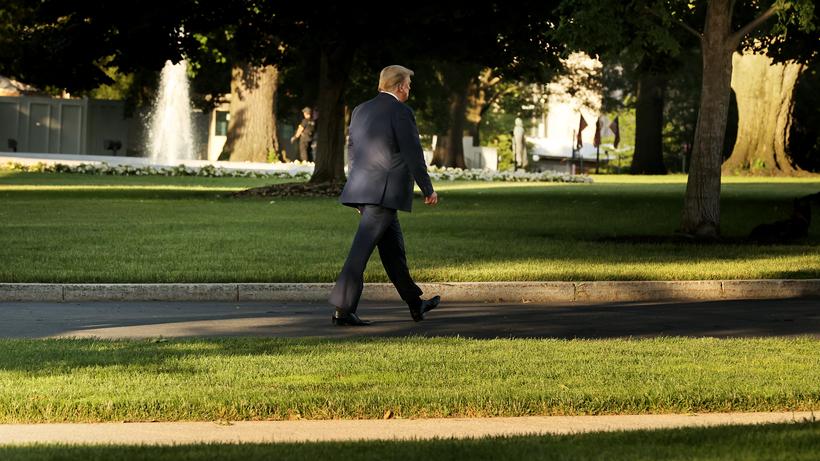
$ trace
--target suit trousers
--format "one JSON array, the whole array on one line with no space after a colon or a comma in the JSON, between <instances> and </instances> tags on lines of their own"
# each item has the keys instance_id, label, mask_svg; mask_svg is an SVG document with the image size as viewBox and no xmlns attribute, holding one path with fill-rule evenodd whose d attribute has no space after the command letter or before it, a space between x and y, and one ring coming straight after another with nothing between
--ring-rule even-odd
<instances>
[{"instance_id":1,"label":"suit trousers","mask_svg":"<svg viewBox=\"0 0 820 461\"><path fill-rule=\"evenodd\" d=\"M403 300L410 306L418 306L421 302L422 291L411 278L407 265L403 237L397 215L397 210L376 205L360 205L361 219L348 256L329 298L330 303L346 313L355 313L364 287L363 276L368 261L375 247L378 247L380 258L388 276Z\"/></svg>"}]
</instances>

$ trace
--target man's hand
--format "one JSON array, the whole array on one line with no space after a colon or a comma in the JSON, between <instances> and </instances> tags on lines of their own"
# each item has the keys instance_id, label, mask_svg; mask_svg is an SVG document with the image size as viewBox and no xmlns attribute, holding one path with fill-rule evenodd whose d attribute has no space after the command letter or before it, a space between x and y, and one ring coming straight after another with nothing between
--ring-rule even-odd
<instances>
[{"instance_id":1,"label":"man's hand","mask_svg":"<svg viewBox=\"0 0 820 461\"><path fill-rule=\"evenodd\" d=\"M424 202L426 205L435 206L438 202L438 196L436 192L434 192L430 195L424 198Z\"/></svg>"}]
</instances>

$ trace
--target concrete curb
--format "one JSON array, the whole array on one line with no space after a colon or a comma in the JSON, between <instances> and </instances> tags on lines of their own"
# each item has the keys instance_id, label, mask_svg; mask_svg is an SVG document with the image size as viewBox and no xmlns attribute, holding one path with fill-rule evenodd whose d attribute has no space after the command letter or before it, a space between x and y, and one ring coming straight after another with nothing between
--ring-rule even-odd
<instances>
[{"instance_id":1,"label":"concrete curb","mask_svg":"<svg viewBox=\"0 0 820 461\"><path fill-rule=\"evenodd\" d=\"M536 282L475 282L423 283L419 285L427 296L438 294L448 301L459 302L532 303L695 301L743 299L775 299L820 297L820 279L792 280L788 279L770 280L638 281ZM325 302L333 286L329 283L244 283L82 284L0 283L0 302L167 301L212 301ZM401 300L392 285L385 283L365 284L362 300L395 302Z\"/></svg>"},{"instance_id":2,"label":"concrete curb","mask_svg":"<svg viewBox=\"0 0 820 461\"><path fill-rule=\"evenodd\" d=\"M0 425L0 445L31 443L108 444L147 444L160 445L194 443L253 443L373 440L401 440L525 435L570 434L611 431L663 429L685 427L710 427L724 425L791 423L816 420L815 412L789 412L759 413L717 413L695 414L576 416L421 419L262 421L214 422L103 423L69 424L16 424Z\"/></svg>"}]
</instances>

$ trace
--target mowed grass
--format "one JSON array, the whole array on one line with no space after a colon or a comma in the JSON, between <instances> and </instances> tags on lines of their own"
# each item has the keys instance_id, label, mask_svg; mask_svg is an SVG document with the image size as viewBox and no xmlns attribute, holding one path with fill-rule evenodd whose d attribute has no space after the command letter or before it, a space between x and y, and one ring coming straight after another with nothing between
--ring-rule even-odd
<instances>
[{"instance_id":1,"label":"mowed grass","mask_svg":"<svg viewBox=\"0 0 820 461\"><path fill-rule=\"evenodd\" d=\"M424 338L412 337L395 339L212 339L156 341L51 340L0 340L0 423L56 422L380 418L388 411L401 418L760 411L820 410L820 348L817 340L806 338L772 339L720 339L664 338L644 340L593 340Z\"/></svg>"},{"instance_id":2,"label":"mowed grass","mask_svg":"<svg viewBox=\"0 0 820 461\"><path fill-rule=\"evenodd\" d=\"M207 444L164 446L109 446L46 444L22 446L0 446L0 458L9 461L67 460L172 460L177 461L215 459L228 461L271 460L416 460L516 460L528 459L551 460L627 460L634 461L679 460L720 461L756 460L815 461L820 450L820 422L796 423L749 426L726 426L710 428L691 428L552 436L520 436L454 440L300 443L252 444Z\"/></svg>"},{"instance_id":3,"label":"mowed grass","mask_svg":"<svg viewBox=\"0 0 820 461\"><path fill-rule=\"evenodd\" d=\"M794 244L761 246L741 242L755 225L788 217L795 197L820 191L820 178L724 178L722 201L722 229L728 244L690 244L664 240L678 228L686 180L685 176L651 177L598 176L595 184L436 182L442 200L437 208L425 207L417 198L413 214L401 213L410 269L417 281L654 280L781 278L820 278L820 227L815 220L808 239ZM127 177L5 172L0 177L0 282L332 282L338 275L358 224L357 214L332 198L228 198L228 192L271 183L266 179L174 177ZM375 252L366 272L366 282L388 281Z\"/></svg>"}]
</instances>

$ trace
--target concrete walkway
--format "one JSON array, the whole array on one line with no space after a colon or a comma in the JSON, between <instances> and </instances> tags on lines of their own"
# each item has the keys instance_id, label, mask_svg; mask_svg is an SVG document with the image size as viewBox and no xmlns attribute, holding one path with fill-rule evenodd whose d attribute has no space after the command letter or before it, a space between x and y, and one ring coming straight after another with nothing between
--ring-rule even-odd
<instances>
[{"instance_id":1,"label":"concrete walkway","mask_svg":"<svg viewBox=\"0 0 820 461\"><path fill-rule=\"evenodd\" d=\"M820 338L820 299L790 299L786 300L726 301L662 303L548 304L454 303L446 300L421 323L412 322L406 305L397 302L363 303L358 310L362 318L374 321L374 325L358 328L333 326L330 321L332 310L327 304L305 303L229 302L56 302L0 303L0 337L32 338L53 337L84 337L121 338L236 336L322 337L337 338L356 336L457 336L479 338L511 337L599 338L676 336L759 337L808 335Z\"/></svg>"},{"instance_id":2,"label":"concrete walkway","mask_svg":"<svg viewBox=\"0 0 820 461\"><path fill-rule=\"evenodd\" d=\"M569 416L501 418L478 418L359 420L332 420L213 422L136 423L0 425L0 444L43 443L129 444L241 443L374 440L394 440L499 436L534 434L568 434L607 431L639 430L735 424L754 424L817 421L814 412L783 412L779 413L737 413L645 415Z\"/></svg>"}]
</instances>

